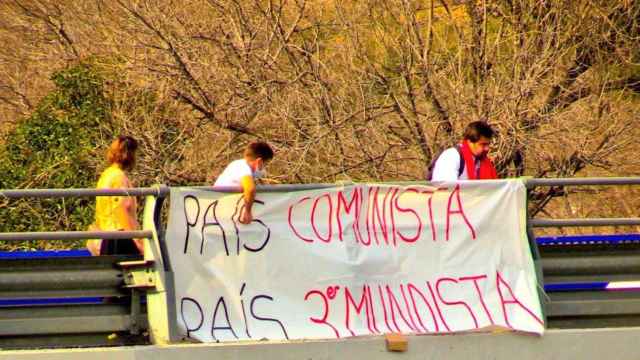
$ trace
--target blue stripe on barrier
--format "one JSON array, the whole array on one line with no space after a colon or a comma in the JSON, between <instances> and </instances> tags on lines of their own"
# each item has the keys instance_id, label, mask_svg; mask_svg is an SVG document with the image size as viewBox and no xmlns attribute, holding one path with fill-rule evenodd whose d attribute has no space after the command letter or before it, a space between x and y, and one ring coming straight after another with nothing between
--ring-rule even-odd
<instances>
[{"instance_id":1,"label":"blue stripe on barrier","mask_svg":"<svg viewBox=\"0 0 640 360\"><path fill-rule=\"evenodd\" d=\"M592 282L590 283L565 283L549 284L545 284L544 287L545 291L550 292L576 291L585 291L592 290L590 291L599 290L606 290L609 283L607 282Z\"/></svg>"},{"instance_id":2,"label":"blue stripe on barrier","mask_svg":"<svg viewBox=\"0 0 640 360\"><path fill-rule=\"evenodd\" d=\"M0 307L22 306L45 305L56 305L87 304L97 304L102 303L103 297L83 297L81 298L61 298L39 299L0 299ZM84 257L91 256L88 250L84 249L79 250L42 251L22 251L0 252L0 259L28 259L45 258L68 257Z\"/></svg>"},{"instance_id":3,"label":"blue stripe on barrier","mask_svg":"<svg viewBox=\"0 0 640 360\"><path fill-rule=\"evenodd\" d=\"M592 245L603 244L616 245L634 243L640 243L640 234L614 234L612 235L584 235L568 236L546 237L539 237L536 239L538 246L559 245L563 245L567 246L576 245ZM591 282L589 283L568 283L546 284L544 287L545 291L552 292L575 291L608 291L609 282Z\"/></svg>"},{"instance_id":4,"label":"blue stripe on barrier","mask_svg":"<svg viewBox=\"0 0 640 360\"><path fill-rule=\"evenodd\" d=\"M616 234L612 235L586 235L568 236L546 237L540 237L536 238L537 244L541 246L550 245L579 245L602 244L610 244L615 245L629 243L640 243L640 234Z\"/></svg>"},{"instance_id":5,"label":"blue stripe on barrier","mask_svg":"<svg viewBox=\"0 0 640 360\"><path fill-rule=\"evenodd\" d=\"M0 259L19 259L42 258L65 257L85 257L91 255L88 250L84 249L79 250L71 250L49 251L14 251L0 252Z\"/></svg>"},{"instance_id":6,"label":"blue stripe on barrier","mask_svg":"<svg viewBox=\"0 0 640 360\"><path fill-rule=\"evenodd\" d=\"M45 299L4 299L0 300L0 307L20 306L35 305L49 305L72 304L83 304L102 303L103 297L86 297L84 298L67 298Z\"/></svg>"},{"instance_id":7,"label":"blue stripe on barrier","mask_svg":"<svg viewBox=\"0 0 640 360\"><path fill-rule=\"evenodd\" d=\"M38 299L0 299L0 308L5 307L33 306L36 305L67 305L90 304L102 304L105 297L82 297L80 298L60 298ZM140 296L141 304L146 304L147 300L146 295Z\"/></svg>"}]
</instances>

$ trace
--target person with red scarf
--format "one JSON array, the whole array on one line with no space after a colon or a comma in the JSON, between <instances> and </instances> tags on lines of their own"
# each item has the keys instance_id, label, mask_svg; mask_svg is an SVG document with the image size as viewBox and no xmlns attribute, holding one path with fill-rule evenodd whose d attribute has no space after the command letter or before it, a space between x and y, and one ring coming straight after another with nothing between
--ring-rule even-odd
<instances>
[{"instance_id":1,"label":"person with red scarf","mask_svg":"<svg viewBox=\"0 0 640 360\"><path fill-rule=\"evenodd\" d=\"M476 121L470 123L465 130L463 140L455 146L445 150L440 154L428 169L427 179L429 181L484 180L497 179L497 173L492 161L488 156L494 131L486 121Z\"/></svg>"}]
</instances>

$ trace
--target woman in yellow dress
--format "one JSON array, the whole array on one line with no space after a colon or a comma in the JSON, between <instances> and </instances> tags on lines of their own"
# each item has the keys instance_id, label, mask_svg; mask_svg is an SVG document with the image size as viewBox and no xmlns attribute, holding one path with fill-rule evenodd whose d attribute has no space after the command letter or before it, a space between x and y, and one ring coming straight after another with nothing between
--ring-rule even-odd
<instances>
[{"instance_id":1,"label":"woman in yellow dress","mask_svg":"<svg viewBox=\"0 0 640 360\"><path fill-rule=\"evenodd\" d=\"M126 173L134 167L138 144L134 138L127 136L120 136L110 144L106 157L109 165L102 173L97 184L97 189L122 189L131 188L132 185ZM128 231L138 229L136 197L126 196L98 196L96 200L95 227L102 231ZM93 255L137 254L142 254L144 247L143 239L124 239L122 240L93 240L88 243L88 248Z\"/></svg>"}]
</instances>

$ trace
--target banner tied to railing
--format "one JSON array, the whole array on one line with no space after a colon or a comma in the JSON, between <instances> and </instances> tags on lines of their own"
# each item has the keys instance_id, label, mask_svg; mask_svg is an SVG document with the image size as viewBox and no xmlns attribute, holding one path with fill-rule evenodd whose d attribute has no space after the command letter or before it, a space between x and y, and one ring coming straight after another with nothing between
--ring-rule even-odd
<instances>
[{"instance_id":1,"label":"banner tied to railing","mask_svg":"<svg viewBox=\"0 0 640 360\"><path fill-rule=\"evenodd\" d=\"M253 208L254 221L248 225L240 224L239 217L244 205L242 195L187 188L172 188L168 233L170 258L175 272L177 320L183 336L203 341L233 341L237 340L335 338L396 332L408 334L444 333L501 328L543 334L544 327L532 258L526 237L525 188L520 180L451 183L435 187L422 184L359 184L315 190L258 193Z\"/></svg>"}]
</instances>

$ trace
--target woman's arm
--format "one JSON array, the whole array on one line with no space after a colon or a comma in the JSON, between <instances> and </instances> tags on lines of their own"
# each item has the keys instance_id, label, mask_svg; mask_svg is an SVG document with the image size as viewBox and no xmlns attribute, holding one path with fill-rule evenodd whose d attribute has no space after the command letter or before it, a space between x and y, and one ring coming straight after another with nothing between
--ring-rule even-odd
<instances>
[{"instance_id":1,"label":"woman's arm","mask_svg":"<svg viewBox=\"0 0 640 360\"><path fill-rule=\"evenodd\" d=\"M137 220L137 202L135 197L126 197L122 197L122 198L116 210L116 217L123 230L128 231L139 229L139 224ZM142 254L144 253L144 239L137 238L133 240L139 252ZM126 176L120 181L118 188L130 188L131 184Z\"/></svg>"}]
</instances>

